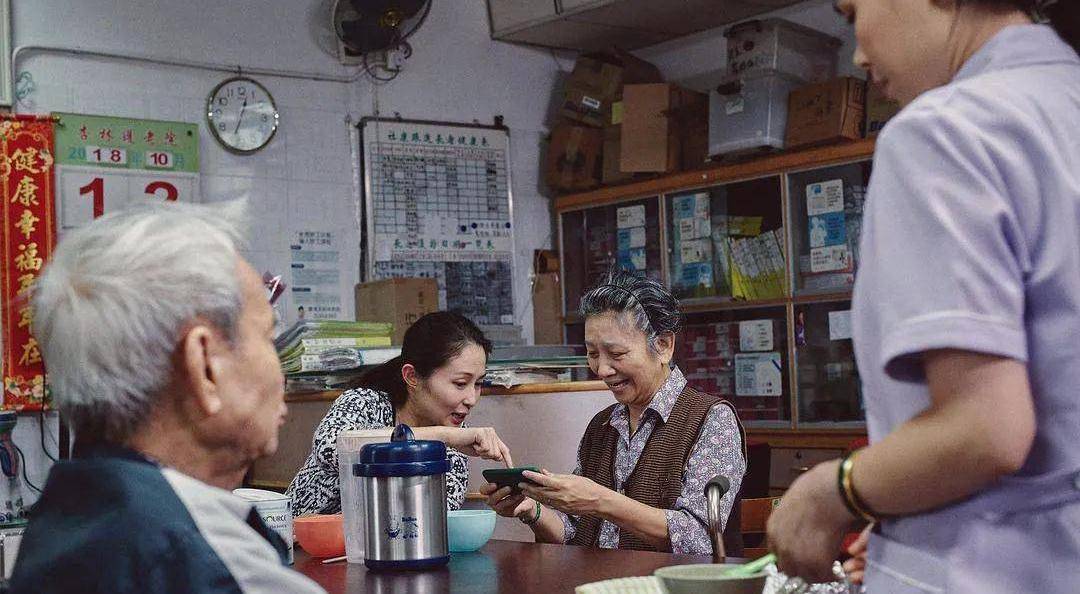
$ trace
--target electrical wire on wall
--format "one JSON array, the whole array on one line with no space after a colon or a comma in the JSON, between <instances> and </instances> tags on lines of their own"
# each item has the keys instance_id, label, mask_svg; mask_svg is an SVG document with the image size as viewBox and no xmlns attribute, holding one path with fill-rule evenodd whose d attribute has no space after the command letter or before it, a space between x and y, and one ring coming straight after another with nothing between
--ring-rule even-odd
<instances>
[{"instance_id":1,"label":"electrical wire on wall","mask_svg":"<svg viewBox=\"0 0 1080 594\"><path fill-rule=\"evenodd\" d=\"M50 459L53 463L58 461L58 459L52 455L46 445L46 433L45 428L47 420L46 412L45 412L44 408L40 411L39 420L39 427L41 448L46 457ZM59 444L57 444L58 449L59 451Z\"/></svg>"},{"instance_id":2,"label":"electrical wire on wall","mask_svg":"<svg viewBox=\"0 0 1080 594\"><path fill-rule=\"evenodd\" d=\"M23 479L26 484L29 488L37 493L42 493L42 489L38 487L33 483L29 479L26 468L27 467L25 455L22 450L18 445L14 445L19 456Z\"/></svg>"}]
</instances>

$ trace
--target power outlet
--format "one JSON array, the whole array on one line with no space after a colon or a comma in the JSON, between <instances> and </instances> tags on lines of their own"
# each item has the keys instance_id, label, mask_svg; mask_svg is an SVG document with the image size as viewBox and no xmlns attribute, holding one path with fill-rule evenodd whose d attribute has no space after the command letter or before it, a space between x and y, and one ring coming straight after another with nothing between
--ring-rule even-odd
<instances>
[{"instance_id":1,"label":"power outlet","mask_svg":"<svg viewBox=\"0 0 1080 594\"><path fill-rule=\"evenodd\" d=\"M386 70L393 72L399 72L403 68L405 60L405 53L400 47L388 48L390 49L383 50L383 63Z\"/></svg>"}]
</instances>

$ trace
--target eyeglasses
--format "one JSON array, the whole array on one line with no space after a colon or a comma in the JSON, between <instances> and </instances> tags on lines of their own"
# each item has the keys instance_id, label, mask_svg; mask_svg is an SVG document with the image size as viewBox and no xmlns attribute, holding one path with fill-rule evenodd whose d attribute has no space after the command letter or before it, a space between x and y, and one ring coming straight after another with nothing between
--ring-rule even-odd
<instances>
[{"instance_id":1,"label":"eyeglasses","mask_svg":"<svg viewBox=\"0 0 1080 594\"><path fill-rule=\"evenodd\" d=\"M269 272L264 272L262 279L267 292L267 297L270 304L274 305L279 297L284 293L286 286L282 279L281 275L273 275Z\"/></svg>"}]
</instances>

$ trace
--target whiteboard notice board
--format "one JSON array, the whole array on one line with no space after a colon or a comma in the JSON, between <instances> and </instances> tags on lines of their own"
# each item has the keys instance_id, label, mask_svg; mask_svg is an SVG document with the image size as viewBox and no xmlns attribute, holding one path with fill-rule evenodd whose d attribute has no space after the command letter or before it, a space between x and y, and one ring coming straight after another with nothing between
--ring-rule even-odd
<instances>
[{"instance_id":1,"label":"whiteboard notice board","mask_svg":"<svg viewBox=\"0 0 1080 594\"><path fill-rule=\"evenodd\" d=\"M392 119L366 118L360 122L364 201L363 245L366 281L398 277L436 278L439 289L440 308L459 312L482 325L513 324L513 255L512 200L509 165L509 135L506 127Z\"/></svg>"}]
</instances>

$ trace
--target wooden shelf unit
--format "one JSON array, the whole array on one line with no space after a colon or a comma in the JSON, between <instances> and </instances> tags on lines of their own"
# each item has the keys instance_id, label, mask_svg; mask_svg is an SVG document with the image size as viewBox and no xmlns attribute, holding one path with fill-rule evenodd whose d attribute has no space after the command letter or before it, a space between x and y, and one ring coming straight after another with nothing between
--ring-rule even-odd
<instances>
[{"instance_id":1,"label":"wooden shelf unit","mask_svg":"<svg viewBox=\"0 0 1080 594\"><path fill-rule=\"evenodd\" d=\"M785 240L785 257L787 294L780 298L751 301L720 297L687 298L683 300L684 313L691 315L761 308L783 309L787 320L787 378L790 420L749 423L749 432L756 439L768 442L775 447L838 448L865 434L865 425L861 423L800 423L798 401L799 383L795 333L796 308L847 301L852 297L849 290L837 290L808 293L795 293L795 260L799 257L794 244L789 175L871 161L876 141L869 139L848 143L775 154L738 163L714 165L701 170L674 173L660 177L558 197L554 204L559 230L560 268L566 276L577 270L586 271L584 262L578 267L567 266L563 218L569 213L643 200L658 200L660 213L660 243L662 247L662 276L670 285L671 273L668 253L671 222L666 219L667 201L671 195L724 185L774 177L779 177L781 189L780 199ZM566 311L568 300L564 293L563 300L564 338L575 325L579 333L583 321L577 311ZM571 281L564 278L564 291Z\"/></svg>"}]
</instances>

